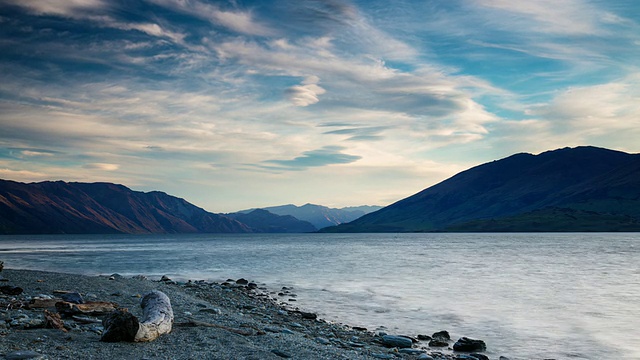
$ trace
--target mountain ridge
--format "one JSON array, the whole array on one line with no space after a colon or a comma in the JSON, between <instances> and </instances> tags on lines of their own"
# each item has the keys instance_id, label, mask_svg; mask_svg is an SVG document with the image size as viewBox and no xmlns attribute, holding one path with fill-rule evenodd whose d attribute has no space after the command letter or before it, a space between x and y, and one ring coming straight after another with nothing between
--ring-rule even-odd
<instances>
[{"instance_id":1,"label":"mountain ridge","mask_svg":"<svg viewBox=\"0 0 640 360\"><path fill-rule=\"evenodd\" d=\"M375 212L366 215L352 222L323 230L327 232L384 232L465 231L464 223L475 222L473 228L488 231L500 231L491 227L488 222L479 227L479 222L498 221L507 217L520 216L540 210L553 207L587 211L609 215L640 217L640 154L630 154L613 150L586 146L547 151L536 155L521 153L473 167ZM612 231L616 226L609 226L600 230L595 226L567 222L564 227L555 226L553 231ZM537 226L538 231L545 231L545 226ZM620 226L628 230L636 227ZM509 231L520 231L514 227Z\"/></svg>"}]
</instances>

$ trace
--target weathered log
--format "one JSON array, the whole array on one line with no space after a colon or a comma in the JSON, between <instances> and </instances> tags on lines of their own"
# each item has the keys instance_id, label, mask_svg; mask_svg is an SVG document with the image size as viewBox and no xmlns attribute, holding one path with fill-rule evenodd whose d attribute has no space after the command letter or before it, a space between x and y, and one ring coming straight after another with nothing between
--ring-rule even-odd
<instances>
[{"instance_id":1,"label":"weathered log","mask_svg":"<svg viewBox=\"0 0 640 360\"><path fill-rule=\"evenodd\" d=\"M26 307L29 309L48 308L54 308L56 307L56 303L61 302L61 299L59 298L50 299L32 298L29 302Z\"/></svg>"},{"instance_id":2,"label":"weathered log","mask_svg":"<svg viewBox=\"0 0 640 360\"><path fill-rule=\"evenodd\" d=\"M67 316L78 315L78 314L90 316L98 316L107 314L117 309L118 304L113 302L96 301L92 302L87 302L83 304L79 304L71 303L63 301L60 301L55 304L57 311L63 315Z\"/></svg>"},{"instance_id":3,"label":"weathered log","mask_svg":"<svg viewBox=\"0 0 640 360\"><path fill-rule=\"evenodd\" d=\"M144 296L141 301L141 306L143 310L143 317L141 321L125 309L119 309L108 314L103 320L104 331L101 340L106 342L129 341L141 342L154 340L159 336L170 332L172 328L174 317L169 298L164 293L154 290Z\"/></svg>"},{"instance_id":4,"label":"weathered log","mask_svg":"<svg viewBox=\"0 0 640 360\"><path fill-rule=\"evenodd\" d=\"M151 341L155 339L160 335L171 332L174 320L174 316L170 301L167 295L157 290L152 290L143 297L141 301L141 306L143 310L143 319L140 323L140 326L135 337L135 341Z\"/></svg>"}]
</instances>

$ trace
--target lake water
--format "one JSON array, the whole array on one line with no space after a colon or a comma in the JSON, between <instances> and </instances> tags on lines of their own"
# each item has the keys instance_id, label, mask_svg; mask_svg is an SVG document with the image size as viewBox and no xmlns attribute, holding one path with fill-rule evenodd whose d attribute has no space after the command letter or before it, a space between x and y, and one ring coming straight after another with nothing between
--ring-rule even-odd
<instances>
[{"instance_id":1,"label":"lake water","mask_svg":"<svg viewBox=\"0 0 640 360\"><path fill-rule=\"evenodd\" d=\"M145 275L158 278L165 274L174 279L213 280L244 277L263 283L274 290L290 285L298 296L295 305L319 314L321 318L375 330L384 325L386 332L414 335L447 330L456 338L466 336L485 340L491 359L503 355L513 359L640 359L640 234L560 234L370 234L220 235L216 234L135 236L125 235L0 236L0 259L6 267L88 274Z\"/></svg>"}]
</instances>

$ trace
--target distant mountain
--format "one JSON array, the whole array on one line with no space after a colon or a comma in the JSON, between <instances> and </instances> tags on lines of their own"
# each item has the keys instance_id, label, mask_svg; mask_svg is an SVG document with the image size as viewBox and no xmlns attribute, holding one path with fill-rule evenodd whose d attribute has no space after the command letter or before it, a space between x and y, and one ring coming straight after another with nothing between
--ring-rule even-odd
<instances>
[{"instance_id":1,"label":"distant mountain","mask_svg":"<svg viewBox=\"0 0 640 360\"><path fill-rule=\"evenodd\" d=\"M577 147L545 152L538 155L521 153L466 170L442 182L375 212L366 215L352 222L323 230L329 232L410 232L435 231L640 231L640 154L632 154L595 147Z\"/></svg>"},{"instance_id":2,"label":"distant mountain","mask_svg":"<svg viewBox=\"0 0 640 360\"><path fill-rule=\"evenodd\" d=\"M247 213L241 213L243 212L227 214L230 218L235 219L251 227L254 232L273 233L307 233L317 231L317 228L310 223L306 221L299 220L290 215L277 215L262 209L257 209Z\"/></svg>"},{"instance_id":3,"label":"distant mountain","mask_svg":"<svg viewBox=\"0 0 640 360\"><path fill-rule=\"evenodd\" d=\"M59 181L26 184L12 181L0 180L0 234L107 233L233 233L253 232L248 226L228 217L208 212L179 198L155 191L146 193L132 190L124 186L110 183L70 183Z\"/></svg>"},{"instance_id":4,"label":"distant mountain","mask_svg":"<svg viewBox=\"0 0 640 360\"><path fill-rule=\"evenodd\" d=\"M300 206L290 204L286 205L261 208L277 215L289 215L301 220L309 222L318 229L336 225L352 221L368 213L381 209L383 207L377 206L367 206L351 207L339 209L323 206L311 204L307 204ZM245 213L255 210L255 209L239 211Z\"/></svg>"}]
</instances>

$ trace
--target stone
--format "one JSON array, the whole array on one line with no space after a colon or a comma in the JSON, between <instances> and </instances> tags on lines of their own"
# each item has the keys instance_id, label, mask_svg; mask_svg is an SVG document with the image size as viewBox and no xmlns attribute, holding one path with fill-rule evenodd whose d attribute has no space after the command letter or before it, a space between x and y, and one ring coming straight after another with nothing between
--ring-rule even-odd
<instances>
[{"instance_id":1,"label":"stone","mask_svg":"<svg viewBox=\"0 0 640 360\"><path fill-rule=\"evenodd\" d=\"M424 341L431 340L432 338L431 336L420 334L418 334L417 337L418 340Z\"/></svg>"},{"instance_id":2,"label":"stone","mask_svg":"<svg viewBox=\"0 0 640 360\"><path fill-rule=\"evenodd\" d=\"M399 353L407 354L412 355L418 355L424 353L425 351L420 349L404 348L400 349L399 348Z\"/></svg>"},{"instance_id":3,"label":"stone","mask_svg":"<svg viewBox=\"0 0 640 360\"><path fill-rule=\"evenodd\" d=\"M246 285L250 282L249 281L243 278L239 278L241 279L236 280L236 284L242 285Z\"/></svg>"},{"instance_id":4,"label":"stone","mask_svg":"<svg viewBox=\"0 0 640 360\"><path fill-rule=\"evenodd\" d=\"M71 293L67 293L60 295L60 298L65 301L71 303L79 304L83 304L84 300L82 296L77 292L69 292Z\"/></svg>"},{"instance_id":5,"label":"stone","mask_svg":"<svg viewBox=\"0 0 640 360\"><path fill-rule=\"evenodd\" d=\"M453 346L454 351L469 352L486 351L486 345L484 341L480 340L473 339L465 337L461 337Z\"/></svg>"},{"instance_id":6,"label":"stone","mask_svg":"<svg viewBox=\"0 0 640 360\"><path fill-rule=\"evenodd\" d=\"M449 344L450 343L446 340L439 338L434 338L430 340L428 344L429 347L447 347Z\"/></svg>"},{"instance_id":7,"label":"stone","mask_svg":"<svg viewBox=\"0 0 640 360\"><path fill-rule=\"evenodd\" d=\"M257 289L258 287L259 286L255 283L251 282L247 284L247 288L251 290Z\"/></svg>"},{"instance_id":8,"label":"stone","mask_svg":"<svg viewBox=\"0 0 640 360\"><path fill-rule=\"evenodd\" d=\"M434 360L434 358L429 355L425 353L422 354L417 357L417 360Z\"/></svg>"},{"instance_id":9,"label":"stone","mask_svg":"<svg viewBox=\"0 0 640 360\"><path fill-rule=\"evenodd\" d=\"M9 295L13 296L22 294L23 290L22 288L16 286L6 285L4 286L0 286L0 291L2 294Z\"/></svg>"},{"instance_id":10,"label":"stone","mask_svg":"<svg viewBox=\"0 0 640 360\"><path fill-rule=\"evenodd\" d=\"M291 355L288 354L276 349L270 351L272 352L272 353L280 357L285 358L291 358Z\"/></svg>"},{"instance_id":11,"label":"stone","mask_svg":"<svg viewBox=\"0 0 640 360\"><path fill-rule=\"evenodd\" d=\"M5 359L8 360L16 360L37 359L45 359L45 355L38 353L34 351L26 350L19 350L21 351L17 351L11 352L5 355Z\"/></svg>"},{"instance_id":12,"label":"stone","mask_svg":"<svg viewBox=\"0 0 640 360\"><path fill-rule=\"evenodd\" d=\"M160 281L165 282L173 281L166 275L163 275L160 280Z\"/></svg>"},{"instance_id":13,"label":"stone","mask_svg":"<svg viewBox=\"0 0 640 360\"><path fill-rule=\"evenodd\" d=\"M395 356L391 354L373 353L372 352L371 357L373 357L379 359L395 359Z\"/></svg>"},{"instance_id":14,"label":"stone","mask_svg":"<svg viewBox=\"0 0 640 360\"><path fill-rule=\"evenodd\" d=\"M324 345L329 345L331 343L328 339L321 337L316 337L315 340L317 342Z\"/></svg>"},{"instance_id":15,"label":"stone","mask_svg":"<svg viewBox=\"0 0 640 360\"><path fill-rule=\"evenodd\" d=\"M489 357L488 357L485 355L477 353L472 353L469 355L479 360L490 360Z\"/></svg>"},{"instance_id":16,"label":"stone","mask_svg":"<svg viewBox=\"0 0 640 360\"><path fill-rule=\"evenodd\" d=\"M442 330L444 331L439 331L432 334L432 338L436 339L435 338L447 340L451 340L450 334L446 331Z\"/></svg>"},{"instance_id":17,"label":"stone","mask_svg":"<svg viewBox=\"0 0 640 360\"><path fill-rule=\"evenodd\" d=\"M413 344L412 340L406 337L393 335L385 335L383 336L382 337L382 342L384 346L390 347L407 348L411 348Z\"/></svg>"}]
</instances>

